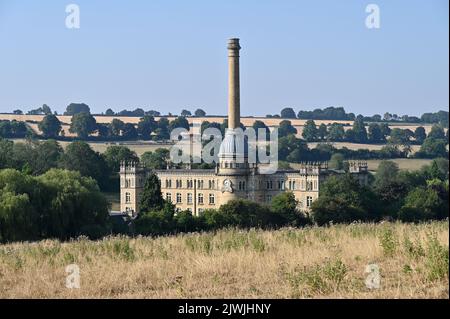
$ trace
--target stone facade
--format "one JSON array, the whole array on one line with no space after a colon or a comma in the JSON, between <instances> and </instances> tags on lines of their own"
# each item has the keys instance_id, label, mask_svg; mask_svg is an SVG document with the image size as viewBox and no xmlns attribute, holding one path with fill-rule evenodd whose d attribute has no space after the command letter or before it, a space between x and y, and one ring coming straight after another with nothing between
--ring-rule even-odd
<instances>
[{"instance_id":1,"label":"stone facade","mask_svg":"<svg viewBox=\"0 0 450 319\"><path fill-rule=\"evenodd\" d=\"M327 163L304 163L298 170L283 170L269 175L259 174L257 169L245 174L228 174L221 172L219 166L215 169L208 170L198 169L179 169L157 170L153 171L158 177L161 183L161 190L163 198L172 202L178 210L189 210L195 215L199 215L206 209L215 209L233 199L246 199L262 203L270 204L272 198L282 192L291 191L299 203L299 210L308 211L313 201L319 197L321 185L329 176L345 173L341 171L328 169ZM121 168L121 210L132 215L138 213L140 196L145 178L152 171L144 169L133 163L128 164L122 163ZM368 177L367 163L363 162L350 162L350 173L358 178L361 184L366 184Z\"/></svg>"}]
</instances>

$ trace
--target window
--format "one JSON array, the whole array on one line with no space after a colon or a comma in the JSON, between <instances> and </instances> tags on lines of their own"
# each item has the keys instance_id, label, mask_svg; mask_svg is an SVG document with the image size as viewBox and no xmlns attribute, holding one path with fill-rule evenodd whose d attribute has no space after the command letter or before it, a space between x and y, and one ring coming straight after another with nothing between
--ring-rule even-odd
<instances>
[{"instance_id":1,"label":"window","mask_svg":"<svg viewBox=\"0 0 450 319\"><path fill-rule=\"evenodd\" d=\"M131 203L131 195L128 191L125 195L125 202L127 203Z\"/></svg>"},{"instance_id":2,"label":"window","mask_svg":"<svg viewBox=\"0 0 450 319\"><path fill-rule=\"evenodd\" d=\"M208 181L209 189L212 189L212 181L210 180Z\"/></svg>"},{"instance_id":3,"label":"window","mask_svg":"<svg viewBox=\"0 0 450 319\"><path fill-rule=\"evenodd\" d=\"M203 194L201 193L199 193L198 196L198 204L203 204L204 202Z\"/></svg>"},{"instance_id":4,"label":"window","mask_svg":"<svg viewBox=\"0 0 450 319\"><path fill-rule=\"evenodd\" d=\"M203 189L204 185L204 181L202 180L198 180L198 187L199 189Z\"/></svg>"},{"instance_id":5,"label":"window","mask_svg":"<svg viewBox=\"0 0 450 319\"><path fill-rule=\"evenodd\" d=\"M215 204L215 199L214 194L209 194L209 204Z\"/></svg>"},{"instance_id":6,"label":"window","mask_svg":"<svg viewBox=\"0 0 450 319\"><path fill-rule=\"evenodd\" d=\"M188 204L192 204L192 193L188 193L187 196L187 202Z\"/></svg>"},{"instance_id":7,"label":"window","mask_svg":"<svg viewBox=\"0 0 450 319\"><path fill-rule=\"evenodd\" d=\"M171 193L166 193L166 199L169 203L170 202L172 201L171 197Z\"/></svg>"},{"instance_id":8,"label":"window","mask_svg":"<svg viewBox=\"0 0 450 319\"><path fill-rule=\"evenodd\" d=\"M310 207L312 203L313 200L311 196L307 196L307 201L306 199L307 203L307 207Z\"/></svg>"},{"instance_id":9,"label":"window","mask_svg":"<svg viewBox=\"0 0 450 319\"><path fill-rule=\"evenodd\" d=\"M199 207L198 212L201 217L202 213L203 215L204 209L200 208Z\"/></svg>"},{"instance_id":10,"label":"window","mask_svg":"<svg viewBox=\"0 0 450 319\"><path fill-rule=\"evenodd\" d=\"M272 196L271 195L267 195L266 200L267 202L271 202L272 200Z\"/></svg>"},{"instance_id":11,"label":"window","mask_svg":"<svg viewBox=\"0 0 450 319\"><path fill-rule=\"evenodd\" d=\"M295 190L296 188L296 183L294 180L292 183L292 189Z\"/></svg>"},{"instance_id":12,"label":"window","mask_svg":"<svg viewBox=\"0 0 450 319\"><path fill-rule=\"evenodd\" d=\"M176 196L176 203L181 203L182 201L182 197L181 193L177 193Z\"/></svg>"},{"instance_id":13,"label":"window","mask_svg":"<svg viewBox=\"0 0 450 319\"><path fill-rule=\"evenodd\" d=\"M285 190L285 181L281 181L281 189L284 190Z\"/></svg>"}]
</instances>

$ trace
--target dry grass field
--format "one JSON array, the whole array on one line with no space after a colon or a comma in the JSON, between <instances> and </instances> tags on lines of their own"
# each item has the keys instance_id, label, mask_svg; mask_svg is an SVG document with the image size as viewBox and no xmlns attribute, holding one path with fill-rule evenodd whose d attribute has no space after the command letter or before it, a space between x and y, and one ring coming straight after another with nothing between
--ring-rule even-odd
<instances>
[{"instance_id":1,"label":"dry grass field","mask_svg":"<svg viewBox=\"0 0 450 319\"><path fill-rule=\"evenodd\" d=\"M53 240L48 240L36 243L19 243L0 246L0 298L249 298L449 298L448 274L449 260L449 228L448 221L415 225L396 223L336 225L325 228L313 227L272 231L251 230L245 231L230 229L213 233L191 234L154 238L142 238L112 237L97 241L81 239L63 243ZM80 270L80 289L66 289L66 267L70 264L77 264ZM370 264L377 264L382 284L379 288L368 289L365 282L369 275L365 268Z\"/></svg>"},{"instance_id":2,"label":"dry grass field","mask_svg":"<svg viewBox=\"0 0 450 319\"><path fill-rule=\"evenodd\" d=\"M364 149L373 150L381 150L387 144L366 144L360 143L338 142L332 142L331 144L336 148L340 149L341 148L345 147L352 150ZM413 145L411 147L412 153L416 152L420 149L420 145ZM314 148L321 143L314 142L308 143L309 148Z\"/></svg>"},{"instance_id":3,"label":"dry grass field","mask_svg":"<svg viewBox=\"0 0 450 319\"><path fill-rule=\"evenodd\" d=\"M398 164L400 170L407 170L412 171L421 169L424 166L429 164L434 160L428 159L409 159L403 158L405 159L395 159L389 160ZM368 160L367 162L369 170L372 171L376 171L378 168L378 166L382 160Z\"/></svg>"}]
</instances>

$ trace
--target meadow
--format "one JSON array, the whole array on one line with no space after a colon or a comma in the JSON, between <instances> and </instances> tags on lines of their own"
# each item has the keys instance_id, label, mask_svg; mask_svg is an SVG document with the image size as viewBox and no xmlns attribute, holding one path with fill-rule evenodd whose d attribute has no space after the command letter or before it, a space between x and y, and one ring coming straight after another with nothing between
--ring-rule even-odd
<instances>
[{"instance_id":1,"label":"meadow","mask_svg":"<svg viewBox=\"0 0 450 319\"><path fill-rule=\"evenodd\" d=\"M109 237L99 241L92 241L82 238L63 243L53 240L31 243L14 243L0 246L0 298L449 298L449 225L447 221L419 224L386 223L370 224L333 225L326 227L286 228L274 231L225 229L212 233L196 233L154 238L146 237ZM80 271L80 287L75 289L66 288L66 266L76 264ZM379 269L380 284L378 288L369 289L365 282L371 274L366 272L368 265L372 269Z\"/></svg>"}]
</instances>

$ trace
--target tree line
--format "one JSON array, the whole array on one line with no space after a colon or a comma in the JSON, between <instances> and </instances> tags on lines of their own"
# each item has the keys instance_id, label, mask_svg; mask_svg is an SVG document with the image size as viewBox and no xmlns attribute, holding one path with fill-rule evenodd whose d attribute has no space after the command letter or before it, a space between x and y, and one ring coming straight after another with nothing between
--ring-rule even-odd
<instances>
[{"instance_id":1,"label":"tree line","mask_svg":"<svg viewBox=\"0 0 450 319\"><path fill-rule=\"evenodd\" d=\"M298 210L298 202L292 192L284 192L274 197L270 204L262 204L246 200L233 200L217 209L207 209L199 216L194 216L188 211L176 211L174 206L162 198L160 182L155 175L151 175L145 184L140 205L143 211L135 221L133 230L134 234L157 236L180 232L209 231L227 227L252 228L266 228L270 229L287 226L296 227L313 224L324 225L331 223L350 223L355 221L376 222L384 219L408 222L418 222L430 220L438 220L448 218L448 160L438 159L416 172L400 171L396 163L391 161L381 162L376 175L372 177L369 185L361 186L357 179L349 173L336 175L328 178L321 187L319 199L313 202L310 212Z\"/></svg>"},{"instance_id":2,"label":"tree line","mask_svg":"<svg viewBox=\"0 0 450 319\"><path fill-rule=\"evenodd\" d=\"M292 119L315 120L329 120L352 121L356 120L359 117L368 122L397 122L416 123L439 124L448 129L449 123L449 115L448 111L440 111L432 113L431 112L422 114L420 117L415 116L403 115L401 116L387 112L382 115L378 114L371 116L356 115L353 113L347 113L343 107L329 107L322 109L318 108L311 111L300 110L297 114L293 108L287 107L281 110L280 114L271 115L271 114L266 115L267 118L281 118Z\"/></svg>"},{"instance_id":3,"label":"tree line","mask_svg":"<svg viewBox=\"0 0 450 319\"><path fill-rule=\"evenodd\" d=\"M59 238L63 240L81 235L97 238L112 233L159 235L179 232L215 230L224 227L250 227L273 228L288 226L299 226L311 224L346 223L354 221L378 221L382 219L395 219L411 222L448 218L448 159L437 159L417 172L400 171L394 161L383 161L368 186L363 186L349 173L339 174L328 178L321 187L319 199L314 202L310 212L300 211L292 193L286 192L275 197L269 206L244 200L232 201L215 210L207 210L199 217L193 216L189 211L177 212L174 206L162 199L160 182L154 174L145 182L141 205L143 212L128 228L118 227L108 217L108 204L101 192L103 177L112 178L105 174L104 167L117 172L120 161L124 159L139 160L135 154L123 146L110 146L104 155L93 152L85 142L73 142L63 152L55 141L40 142L36 145L19 144L11 149L10 141L0 140L0 189L0 241L32 240L46 238ZM167 149L143 154L140 161L152 168L164 168L168 154ZM329 165L345 171L346 163L341 156L335 154ZM21 170L6 168L9 160L18 161L15 165L22 166ZM25 162L19 161L28 158Z\"/></svg>"}]
</instances>

